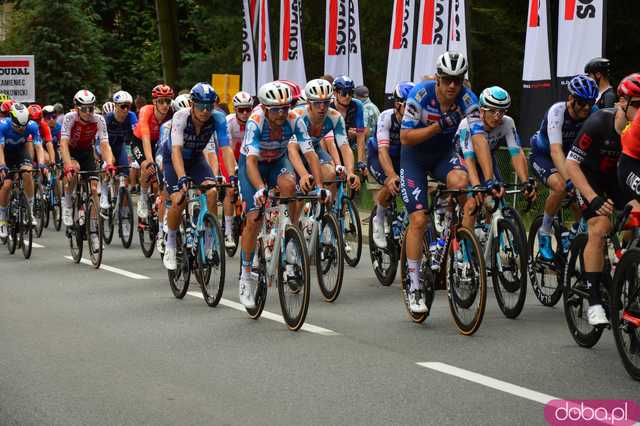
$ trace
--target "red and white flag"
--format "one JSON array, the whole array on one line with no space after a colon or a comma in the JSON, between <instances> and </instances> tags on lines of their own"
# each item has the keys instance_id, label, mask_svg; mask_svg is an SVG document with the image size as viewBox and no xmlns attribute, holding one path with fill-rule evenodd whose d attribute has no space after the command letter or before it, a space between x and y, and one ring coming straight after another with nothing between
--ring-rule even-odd
<instances>
[{"instance_id":1,"label":"red and white flag","mask_svg":"<svg viewBox=\"0 0 640 426\"><path fill-rule=\"evenodd\" d=\"M269 11L268 0L260 0L260 5L258 15L258 53L257 57L258 61L257 84L257 88L258 88L267 83L273 81L273 69L269 25Z\"/></svg>"},{"instance_id":2,"label":"red and white flag","mask_svg":"<svg viewBox=\"0 0 640 426\"><path fill-rule=\"evenodd\" d=\"M466 9L465 0L451 0L451 6L449 28L449 42L447 50L457 52L463 54L468 61L469 61L467 45L466 26Z\"/></svg>"},{"instance_id":3,"label":"red and white flag","mask_svg":"<svg viewBox=\"0 0 640 426\"><path fill-rule=\"evenodd\" d=\"M252 21L249 0L243 0L243 9L244 15L243 19L242 40L242 90L256 96L256 68L254 42L253 32L251 22ZM251 0L252 3L257 0Z\"/></svg>"},{"instance_id":4,"label":"red and white flag","mask_svg":"<svg viewBox=\"0 0 640 426\"><path fill-rule=\"evenodd\" d=\"M279 65L279 78L293 81L304 87L306 83L305 65L304 61L302 41L302 0L281 0L280 11L280 24Z\"/></svg>"},{"instance_id":5,"label":"red and white flag","mask_svg":"<svg viewBox=\"0 0 640 426\"><path fill-rule=\"evenodd\" d=\"M363 84L362 69L362 58L360 42L358 0L327 0L326 5L325 48L325 61L324 72L333 76L348 75L353 79L356 85Z\"/></svg>"},{"instance_id":6,"label":"red and white flag","mask_svg":"<svg viewBox=\"0 0 640 426\"><path fill-rule=\"evenodd\" d=\"M356 86L364 84L362 65L362 53L360 39L359 9L358 0L351 0L349 3L349 10L348 14L349 20L349 67L348 74L353 80Z\"/></svg>"},{"instance_id":7,"label":"red and white flag","mask_svg":"<svg viewBox=\"0 0 640 426\"><path fill-rule=\"evenodd\" d=\"M436 61L439 56L447 50L448 36L448 28L449 0L420 0L418 33L416 40L416 54L413 79L420 82L425 75L435 74L436 70Z\"/></svg>"},{"instance_id":8,"label":"red and white flag","mask_svg":"<svg viewBox=\"0 0 640 426\"><path fill-rule=\"evenodd\" d=\"M389 51L385 89L385 93L392 93L393 89L398 82L412 80L411 64L412 60L413 44L414 14L415 4L414 0L394 0L393 12L389 47Z\"/></svg>"}]
</instances>

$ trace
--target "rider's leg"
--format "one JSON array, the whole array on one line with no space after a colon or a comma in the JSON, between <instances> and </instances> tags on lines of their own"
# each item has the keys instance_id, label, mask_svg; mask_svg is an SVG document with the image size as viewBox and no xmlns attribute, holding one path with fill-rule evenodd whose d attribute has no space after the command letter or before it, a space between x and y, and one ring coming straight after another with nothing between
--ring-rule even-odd
<instances>
[{"instance_id":1,"label":"rider's leg","mask_svg":"<svg viewBox=\"0 0 640 426\"><path fill-rule=\"evenodd\" d=\"M296 186L295 179L293 175L289 173L285 173L278 176L277 181L277 185L280 192L281 196L286 197L290 197L295 195L296 190ZM296 203L289 203L288 207L291 224L295 224L297 226L299 222L300 206Z\"/></svg>"},{"instance_id":2,"label":"rider's leg","mask_svg":"<svg viewBox=\"0 0 640 426\"><path fill-rule=\"evenodd\" d=\"M232 231L233 218L234 214L234 209L233 200L235 197L235 192L233 188L227 188L223 204L224 226L225 234L230 235Z\"/></svg>"},{"instance_id":3,"label":"rider's leg","mask_svg":"<svg viewBox=\"0 0 640 426\"><path fill-rule=\"evenodd\" d=\"M138 201L138 216L144 218L148 217L147 195L150 190L153 190L150 183L150 179L153 167L152 168L153 163L147 160L144 160L141 165L140 172L140 195Z\"/></svg>"},{"instance_id":4,"label":"rider's leg","mask_svg":"<svg viewBox=\"0 0 640 426\"><path fill-rule=\"evenodd\" d=\"M589 301L590 305L598 304L602 303L599 290L600 282L600 278L604 264L604 251L605 237L611 230L611 223L608 217L602 216L596 216L588 219L588 239L583 252L585 273L584 274L585 281L590 289L590 297Z\"/></svg>"},{"instance_id":5,"label":"rider's leg","mask_svg":"<svg viewBox=\"0 0 640 426\"><path fill-rule=\"evenodd\" d=\"M547 235L551 233L554 218L560 208L562 202L567 194L565 190L565 181L559 173L555 173L548 177L546 184L549 188L549 195L545 201L543 221L541 229L542 233Z\"/></svg>"},{"instance_id":6,"label":"rider's leg","mask_svg":"<svg viewBox=\"0 0 640 426\"><path fill-rule=\"evenodd\" d=\"M23 173L22 176L24 187L24 191L28 201L29 207L31 212L33 212L34 196L34 184L33 177L32 173ZM29 171L33 170L32 165L22 165L21 170Z\"/></svg>"},{"instance_id":7,"label":"rider's leg","mask_svg":"<svg viewBox=\"0 0 640 426\"><path fill-rule=\"evenodd\" d=\"M12 183L11 179L6 178L0 187L0 236L4 239L7 235L7 225L8 207L10 191Z\"/></svg>"},{"instance_id":8,"label":"rider's leg","mask_svg":"<svg viewBox=\"0 0 640 426\"><path fill-rule=\"evenodd\" d=\"M463 226L471 230L474 230L476 203L474 197L459 196L459 201L464 207L464 213L462 221ZM447 174L446 179L447 188L452 189L464 189L468 187L469 183L468 175L465 170L452 170Z\"/></svg>"}]
</instances>

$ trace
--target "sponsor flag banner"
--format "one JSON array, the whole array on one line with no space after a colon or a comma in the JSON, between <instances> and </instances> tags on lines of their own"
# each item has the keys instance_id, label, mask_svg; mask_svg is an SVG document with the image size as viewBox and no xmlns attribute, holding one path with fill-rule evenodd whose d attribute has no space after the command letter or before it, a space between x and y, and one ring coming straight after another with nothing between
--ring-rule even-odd
<instances>
[{"instance_id":1,"label":"sponsor flag banner","mask_svg":"<svg viewBox=\"0 0 640 426\"><path fill-rule=\"evenodd\" d=\"M0 92L8 95L18 102L35 102L36 95L35 92L35 63L33 55L14 55L10 56L0 56Z\"/></svg>"},{"instance_id":2,"label":"sponsor flag banner","mask_svg":"<svg viewBox=\"0 0 640 426\"><path fill-rule=\"evenodd\" d=\"M398 82L412 80L411 65L412 61L413 45L414 14L415 6L415 0L394 0L389 47L389 51L385 89L386 94L392 93L393 89Z\"/></svg>"},{"instance_id":3,"label":"sponsor flag banner","mask_svg":"<svg viewBox=\"0 0 640 426\"><path fill-rule=\"evenodd\" d=\"M467 45L467 38L466 34L467 30L466 19L466 0L451 0L451 5L449 27L449 41L447 50L461 53L469 60Z\"/></svg>"},{"instance_id":4,"label":"sponsor flag banner","mask_svg":"<svg viewBox=\"0 0 640 426\"><path fill-rule=\"evenodd\" d=\"M280 11L280 41L279 50L280 54L279 61L279 78L293 81L304 87L306 83L306 79L302 41L302 0L281 0Z\"/></svg>"},{"instance_id":5,"label":"sponsor flag banner","mask_svg":"<svg viewBox=\"0 0 640 426\"><path fill-rule=\"evenodd\" d=\"M358 0L327 0L326 5L325 48L325 61L324 72L333 76L348 75L353 79L355 84L359 85L363 83L362 66L362 58L360 42Z\"/></svg>"},{"instance_id":6,"label":"sponsor flag banner","mask_svg":"<svg viewBox=\"0 0 640 426\"><path fill-rule=\"evenodd\" d=\"M523 87L520 120L520 135L524 145L529 145L529 139L537 129L546 109L554 102L554 93L550 58L549 29L548 20L549 0L529 0L529 5L526 25L527 25L525 48L525 55L523 65Z\"/></svg>"},{"instance_id":7,"label":"sponsor flag banner","mask_svg":"<svg viewBox=\"0 0 640 426\"><path fill-rule=\"evenodd\" d=\"M349 5L348 19L349 25L349 63L348 74L353 80L356 86L364 84L362 68L362 53L360 39L359 16L359 9L358 0L350 0Z\"/></svg>"},{"instance_id":8,"label":"sponsor flag banner","mask_svg":"<svg viewBox=\"0 0 640 426\"><path fill-rule=\"evenodd\" d=\"M574 76L584 72L584 67L592 58L603 56L604 48L605 0L559 0L558 26L557 73L559 97L566 97L566 87L570 79Z\"/></svg>"},{"instance_id":9,"label":"sponsor flag banner","mask_svg":"<svg viewBox=\"0 0 640 426\"><path fill-rule=\"evenodd\" d=\"M414 81L421 81L425 75L435 74L436 70L436 61L438 57L447 50L448 32L449 0L421 0L419 10L419 20L416 41L416 51L415 64L413 78Z\"/></svg>"},{"instance_id":10,"label":"sponsor flag banner","mask_svg":"<svg viewBox=\"0 0 640 426\"><path fill-rule=\"evenodd\" d=\"M247 92L253 95L257 95L256 86L256 68L254 42L253 33L251 23L251 9L249 9L249 0L243 0L243 9L244 13L242 35L242 90ZM257 0L251 0L251 2L255 2Z\"/></svg>"},{"instance_id":11,"label":"sponsor flag banner","mask_svg":"<svg viewBox=\"0 0 640 426\"><path fill-rule=\"evenodd\" d=\"M257 79L257 88L258 88L267 83L273 81L273 69L269 25L269 9L268 0L260 0L260 5L258 13L258 49L257 62L258 66Z\"/></svg>"}]
</instances>

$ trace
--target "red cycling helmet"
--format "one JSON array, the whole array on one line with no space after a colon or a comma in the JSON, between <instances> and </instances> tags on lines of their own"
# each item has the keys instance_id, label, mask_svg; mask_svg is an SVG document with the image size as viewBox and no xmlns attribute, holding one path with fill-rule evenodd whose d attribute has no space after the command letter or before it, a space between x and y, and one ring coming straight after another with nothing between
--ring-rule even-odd
<instances>
[{"instance_id":1,"label":"red cycling helmet","mask_svg":"<svg viewBox=\"0 0 640 426\"><path fill-rule=\"evenodd\" d=\"M36 104L31 104L28 108L30 119L34 120L35 121L39 121L42 117L42 109L40 105Z\"/></svg>"},{"instance_id":2,"label":"red cycling helmet","mask_svg":"<svg viewBox=\"0 0 640 426\"><path fill-rule=\"evenodd\" d=\"M618 95L631 98L640 98L640 73L633 73L624 78L619 84L617 90Z\"/></svg>"},{"instance_id":3,"label":"red cycling helmet","mask_svg":"<svg viewBox=\"0 0 640 426\"><path fill-rule=\"evenodd\" d=\"M152 89L152 97L153 99L160 98L173 98L174 94L173 90L170 86L162 84L159 84Z\"/></svg>"},{"instance_id":4,"label":"red cycling helmet","mask_svg":"<svg viewBox=\"0 0 640 426\"><path fill-rule=\"evenodd\" d=\"M0 104L0 112L7 114L10 112L11 107L15 102L15 101L10 99L5 101Z\"/></svg>"},{"instance_id":5,"label":"red cycling helmet","mask_svg":"<svg viewBox=\"0 0 640 426\"><path fill-rule=\"evenodd\" d=\"M276 82L284 84L290 88L291 94L294 102L298 100L302 94L302 90L300 86L296 83L292 81L288 80L277 80Z\"/></svg>"}]
</instances>

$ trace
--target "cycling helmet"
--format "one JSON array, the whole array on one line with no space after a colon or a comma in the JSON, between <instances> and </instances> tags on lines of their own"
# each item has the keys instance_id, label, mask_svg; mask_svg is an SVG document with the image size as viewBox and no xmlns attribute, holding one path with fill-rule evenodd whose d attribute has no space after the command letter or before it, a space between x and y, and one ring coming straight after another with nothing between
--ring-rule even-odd
<instances>
[{"instance_id":1,"label":"cycling helmet","mask_svg":"<svg viewBox=\"0 0 640 426\"><path fill-rule=\"evenodd\" d=\"M307 97L305 91L303 91L300 96L298 100L297 105L303 105L307 103L308 102Z\"/></svg>"},{"instance_id":2,"label":"cycling helmet","mask_svg":"<svg viewBox=\"0 0 640 426\"><path fill-rule=\"evenodd\" d=\"M631 98L640 98L640 73L634 73L625 77L619 84L617 90L617 95Z\"/></svg>"},{"instance_id":3,"label":"cycling helmet","mask_svg":"<svg viewBox=\"0 0 640 426\"><path fill-rule=\"evenodd\" d=\"M7 114L10 112L12 105L16 102L10 99L2 102L2 103L0 106L0 112Z\"/></svg>"},{"instance_id":4,"label":"cycling helmet","mask_svg":"<svg viewBox=\"0 0 640 426\"><path fill-rule=\"evenodd\" d=\"M11 108L10 113L12 123L17 127L25 127L29 120L29 112L27 108L23 104L19 103L14 103Z\"/></svg>"},{"instance_id":5,"label":"cycling helmet","mask_svg":"<svg viewBox=\"0 0 640 426\"><path fill-rule=\"evenodd\" d=\"M582 100L590 102L595 102L598 97L599 92L597 84L593 79L585 75L577 75L571 79L568 86L568 90L571 95Z\"/></svg>"},{"instance_id":6,"label":"cycling helmet","mask_svg":"<svg viewBox=\"0 0 640 426\"><path fill-rule=\"evenodd\" d=\"M172 107L174 111L175 112L176 112L182 109L189 108L190 106L190 96L187 94L184 94L177 96L173 102Z\"/></svg>"},{"instance_id":7,"label":"cycling helmet","mask_svg":"<svg viewBox=\"0 0 640 426\"><path fill-rule=\"evenodd\" d=\"M64 108L62 104L61 103L57 103L53 105L54 111L58 114L63 114L64 112Z\"/></svg>"},{"instance_id":8,"label":"cycling helmet","mask_svg":"<svg viewBox=\"0 0 640 426\"><path fill-rule=\"evenodd\" d=\"M304 92L305 92L307 101L319 101L330 100L333 94L333 88L331 84L327 81L323 79L315 79L310 81L306 84Z\"/></svg>"},{"instance_id":9,"label":"cycling helmet","mask_svg":"<svg viewBox=\"0 0 640 426\"><path fill-rule=\"evenodd\" d=\"M511 99L509 93L505 90L498 86L492 86L484 89L480 95L479 102L481 107L497 109L506 109L510 107L511 103Z\"/></svg>"},{"instance_id":10,"label":"cycling helmet","mask_svg":"<svg viewBox=\"0 0 640 426\"><path fill-rule=\"evenodd\" d=\"M133 99L131 95L127 92L122 90L115 93L114 92L113 98L113 102L116 104L120 104L127 103L131 104L133 103Z\"/></svg>"},{"instance_id":11,"label":"cycling helmet","mask_svg":"<svg viewBox=\"0 0 640 426\"><path fill-rule=\"evenodd\" d=\"M347 75L343 75L338 77L333 81L333 86L334 90L338 91L353 91L355 87L354 81L348 76Z\"/></svg>"},{"instance_id":12,"label":"cycling helmet","mask_svg":"<svg viewBox=\"0 0 640 426\"><path fill-rule=\"evenodd\" d=\"M152 97L153 99L160 98L173 98L174 94L173 89L169 86L164 84L160 84L155 86L152 90Z\"/></svg>"},{"instance_id":13,"label":"cycling helmet","mask_svg":"<svg viewBox=\"0 0 640 426\"><path fill-rule=\"evenodd\" d=\"M277 80L276 82L282 83L286 85L290 88L291 94L293 101L297 101L299 98L302 92L302 88L296 83L292 81L288 80Z\"/></svg>"},{"instance_id":14,"label":"cycling helmet","mask_svg":"<svg viewBox=\"0 0 640 426\"><path fill-rule=\"evenodd\" d=\"M413 88L415 84L411 82L406 81L397 83L393 91L393 95L394 101L400 102L404 102L407 98L409 93Z\"/></svg>"},{"instance_id":15,"label":"cycling helmet","mask_svg":"<svg viewBox=\"0 0 640 426\"><path fill-rule=\"evenodd\" d=\"M442 54L438 57L436 67L438 76L444 76L463 77L468 69L468 64L466 58L461 53L449 51Z\"/></svg>"},{"instance_id":16,"label":"cycling helmet","mask_svg":"<svg viewBox=\"0 0 640 426\"><path fill-rule=\"evenodd\" d=\"M115 111L115 103L110 101L106 102L102 105L102 112L105 114L111 113Z\"/></svg>"},{"instance_id":17,"label":"cycling helmet","mask_svg":"<svg viewBox=\"0 0 640 426\"><path fill-rule=\"evenodd\" d=\"M218 96L214 89L211 85L207 83L201 82L193 86L190 92L190 99L195 102L213 103L218 100Z\"/></svg>"},{"instance_id":18,"label":"cycling helmet","mask_svg":"<svg viewBox=\"0 0 640 426\"><path fill-rule=\"evenodd\" d=\"M44 115L48 115L55 114L55 110L54 106L50 105L46 105L46 106L42 108L43 113Z\"/></svg>"},{"instance_id":19,"label":"cycling helmet","mask_svg":"<svg viewBox=\"0 0 640 426\"><path fill-rule=\"evenodd\" d=\"M273 81L275 82L267 83L260 87L258 94L258 98L261 104L268 106L287 106L291 104L292 100L291 90L287 84Z\"/></svg>"},{"instance_id":20,"label":"cycling helmet","mask_svg":"<svg viewBox=\"0 0 640 426\"><path fill-rule=\"evenodd\" d=\"M35 121L39 121L42 117L42 108L40 105L36 104L32 104L27 108L29 112L29 118Z\"/></svg>"},{"instance_id":21,"label":"cycling helmet","mask_svg":"<svg viewBox=\"0 0 640 426\"><path fill-rule=\"evenodd\" d=\"M0 102L5 102L3 101L11 100L11 97L8 95L4 93L0 93Z\"/></svg>"},{"instance_id":22,"label":"cycling helmet","mask_svg":"<svg viewBox=\"0 0 640 426\"><path fill-rule=\"evenodd\" d=\"M94 105L96 100L96 99L93 93L85 89L82 89L76 93L73 99L74 100L74 104L79 106L84 105Z\"/></svg>"},{"instance_id":23,"label":"cycling helmet","mask_svg":"<svg viewBox=\"0 0 640 426\"><path fill-rule=\"evenodd\" d=\"M595 74L596 72L600 72L608 76L610 65L610 61L606 58L597 57L592 59L585 65L584 72L586 74Z\"/></svg>"},{"instance_id":24,"label":"cycling helmet","mask_svg":"<svg viewBox=\"0 0 640 426\"><path fill-rule=\"evenodd\" d=\"M246 92L242 91L236 93L233 98L233 103L234 109L245 107L249 108L253 107L253 100L250 94Z\"/></svg>"}]
</instances>

